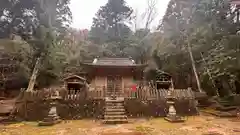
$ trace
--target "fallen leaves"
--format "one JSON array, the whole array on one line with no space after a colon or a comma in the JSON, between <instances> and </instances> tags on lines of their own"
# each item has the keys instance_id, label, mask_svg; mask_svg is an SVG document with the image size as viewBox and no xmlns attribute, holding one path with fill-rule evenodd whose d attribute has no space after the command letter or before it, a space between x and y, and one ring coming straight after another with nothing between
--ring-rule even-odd
<instances>
[{"instance_id":1,"label":"fallen leaves","mask_svg":"<svg viewBox=\"0 0 240 135\"><path fill-rule=\"evenodd\" d=\"M21 134L28 135L171 135L230 135L238 135L240 131L239 127L237 127L238 123L230 121L227 119L221 119L211 118L204 116L197 116L193 117L189 117L185 123L177 124L167 122L160 118L155 118L148 120L137 119L130 123L121 125L106 125L102 124L98 121L86 120L75 120L63 122L54 126L50 127L39 127L33 122L24 122L15 124L7 125L1 125L0 130L0 135L23 135Z\"/></svg>"}]
</instances>

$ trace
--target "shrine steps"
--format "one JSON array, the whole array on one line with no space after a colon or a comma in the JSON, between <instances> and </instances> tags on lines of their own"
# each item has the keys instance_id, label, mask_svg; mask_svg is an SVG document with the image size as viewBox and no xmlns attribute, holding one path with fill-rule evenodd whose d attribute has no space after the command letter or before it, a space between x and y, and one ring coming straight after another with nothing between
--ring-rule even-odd
<instances>
[{"instance_id":1,"label":"shrine steps","mask_svg":"<svg viewBox=\"0 0 240 135\"><path fill-rule=\"evenodd\" d=\"M105 103L105 107L104 120L103 122L107 124L115 124L128 123L127 116L125 113L124 102L124 98L115 98L117 99L106 98Z\"/></svg>"},{"instance_id":2,"label":"shrine steps","mask_svg":"<svg viewBox=\"0 0 240 135\"><path fill-rule=\"evenodd\" d=\"M123 95L122 94L121 92L114 92L114 95L119 96ZM111 96L112 94L112 92L107 92L106 95Z\"/></svg>"}]
</instances>

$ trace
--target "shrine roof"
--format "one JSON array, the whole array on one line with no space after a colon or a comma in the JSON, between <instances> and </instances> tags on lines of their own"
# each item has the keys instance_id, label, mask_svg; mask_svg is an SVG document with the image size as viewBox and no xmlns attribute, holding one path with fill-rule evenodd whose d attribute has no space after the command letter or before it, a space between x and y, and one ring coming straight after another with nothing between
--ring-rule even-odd
<instances>
[{"instance_id":1,"label":"shrine roof","mask_svg":"<svg viewBox=\"0 0 240 135\"><path fill-rule=\"evenodd\" d=\"M164 71L158 69L157 72L157 73L161 75L165 75L172 76L170 74Z\"/></svg>"},{"instance_id":2,"label":"shrine roof","mask_svg":"<svg viewBox=\"0 0 240 135\"><path fill-rule=\"evenodd\" d=\"M86 79L77 75L71 75L63 79L66 81L66 80L76 78L82 81L86 81Z\"/></svg>"},{"instance_id":3,"label":"shrine roof","mask_svg":"<svg viewBox=\"0 0 240 135\"><path fill-rule=\"evenodd\" d=\"M94 59L92 63L84 63L85 65L98 66L122 66L120 67L124 66L128 67L131 66L129 67L139 66L143 66L143 64L136 64L135 61L129 58L98 58Z\"/></svg>"}]
</instances>

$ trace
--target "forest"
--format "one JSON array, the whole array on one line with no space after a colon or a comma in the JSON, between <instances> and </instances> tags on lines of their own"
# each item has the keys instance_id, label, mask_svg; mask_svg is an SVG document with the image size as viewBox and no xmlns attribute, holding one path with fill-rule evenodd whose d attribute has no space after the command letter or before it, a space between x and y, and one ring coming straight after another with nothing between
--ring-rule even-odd
<instances>
[{"instance_id":1,"label":"forest","mask_svg":"<svg viewBox=\"0 0 240 135\"><path fill-rule=\"evenodd\" d=\"M170 73L173 77L175 88L182 88L191 87L195 90L201 89L211 96L217 95L224 96L240 92L240 14L239 7L232 4L230 0L170 0L164 16L153 29L153 22L157 14L156 0L148 0L146 12L140 14L126 3L124 0L108 0L106 5L101 6L93 19L91 28L87 34L83 37L79 30L70 27L72 22L72 15L69 5L71 0L0 0L0 55L6 54L10 57L17 58L17 64L18 68L16 75L18 79L23 85L28 83L37 63L39 63L39 69L36 83L38 87L46 87L57 84L65 74L72 72L76 73L81 71L82 67L81 63L85 61L90 61L97 57L131 57L138 63L156 63L148 65ZM1 72L1 79L6 78L5 74ZM140 23L145 25L140 28ZM196 73L200 80L195 77Z\"/></svg>"}]
</instances>

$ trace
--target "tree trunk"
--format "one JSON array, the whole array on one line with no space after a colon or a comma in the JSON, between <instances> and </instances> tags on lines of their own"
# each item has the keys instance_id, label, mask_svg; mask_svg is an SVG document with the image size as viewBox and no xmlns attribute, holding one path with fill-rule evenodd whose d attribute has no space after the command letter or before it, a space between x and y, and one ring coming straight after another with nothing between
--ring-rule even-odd
<instances>
[{"instance_id":1,"label":"tree trunk","mask_svg":"<svg viewBox=\"0 0 240 135\"><path fill-rule=\"evenodd\" d=\"M235 82L235 88L236 94L240 94L240 81L239 83L236 79Z\"/></svg>"},{"instance_id":2,"label":"tree trunk","mask_svg":"<svg viewBox=\"0 0 240 135\"><path fill-rule=\"evenodd\" d=\"M232 92L231 87L229 83L229 79L224 77L222 82L223 88L226 94L224 95L227 96L228 96L232 94Z\"/></svg>"},{"instance_id":3,"label":"tree trunk","mask_svg":"<svg viewBox=\"0 0 240 135\"><path fill-rule=\"evenodd\" d=\"M29 82L28 87L26 91L30 92L33 91L36 80L40 67L40 63L41 59L39 58L38 58L35 65L32 75Z\"/></svg>"},{"instance_id":4,"label":"tree trunk","mask_svg":"<svg viewBox=\"0 0 240 135\"><path fill-rule=\"evenodd\" d=\"M240 11L237 7L236 12L237 10L237 24L239 24L240 18L239 20L240 16Z\"/></svg>"},{"instance_id":5,"label":"tree trunk","mask_svg":"<svg viewBox=\"0 0 240 135\"><path fill-rule=\"evenodd\" d=\"M188 43L187 44L187 48L190 56L192 68L193 68L194 74L195 75L198 88L199 92L203 92L201 88L201 86L197 72L195 63L192 52L190 44L189 39L187 39Z\"/></svg>"}]
</instances>

